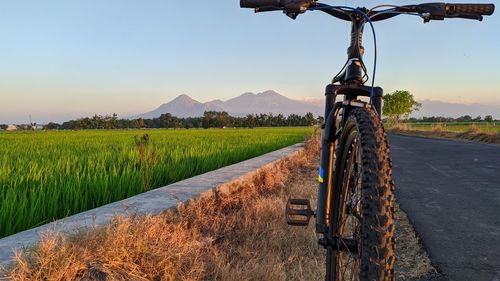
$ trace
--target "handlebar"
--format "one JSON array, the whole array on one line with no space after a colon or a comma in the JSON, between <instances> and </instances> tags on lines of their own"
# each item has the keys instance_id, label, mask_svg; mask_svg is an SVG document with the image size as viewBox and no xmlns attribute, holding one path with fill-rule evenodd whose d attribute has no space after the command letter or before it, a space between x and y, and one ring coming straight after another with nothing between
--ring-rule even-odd
<instances>
[{"instance_id":1,"label":"handlebar","mask_svg":"<svg viewBox=\"0 0 500 281\"><path fill-rule=\"evenodd\" d=\"M400 14L415 13L424 18L424 23L433 20L443 20L446 18L460 18L482 20L484 16L492 15L495 9L495 4L464 4L442 3L423 3L425 4L398 6L392 9L380 11L364 10L372 21L376 21L388 19ZM349 21L353 19L349 12L324 4L318 3L317 0L240 0L240 6L243 8L253 8L257 12L263 12L281 10L287 15L294 19L299 14L303 13L308 10L320 10L338 18Z\"/></svg>"}]
</instances>

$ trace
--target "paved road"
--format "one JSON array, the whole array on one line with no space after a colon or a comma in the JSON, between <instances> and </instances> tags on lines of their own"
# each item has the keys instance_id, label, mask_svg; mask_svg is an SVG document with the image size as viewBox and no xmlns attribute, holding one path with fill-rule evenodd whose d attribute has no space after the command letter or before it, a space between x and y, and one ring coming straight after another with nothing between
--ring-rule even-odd
<instances>
[{"instance_id":1,"label":"paved road","mask_svg":"<svg viewBox=\"0 0 500 281\"><path fill-rule=\"evenodd\" d=\"M418 137L412 137L397 135L390 135L389 140L393 160L394 178L396 186L396 193L402 209L407 212L422 240L435 266L448 280L487 281L500 281L500 145L491 145Z\"/></svg>"}]
</instances>

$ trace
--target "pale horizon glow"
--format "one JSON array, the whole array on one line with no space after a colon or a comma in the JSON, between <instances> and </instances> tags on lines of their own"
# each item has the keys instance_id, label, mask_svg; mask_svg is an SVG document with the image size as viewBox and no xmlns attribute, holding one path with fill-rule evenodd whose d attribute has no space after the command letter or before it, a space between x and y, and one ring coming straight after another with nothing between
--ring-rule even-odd
<instances>
[{"instance_id":1,"label":"pale horizon glow","mask_svg":"<svg viewBox=\"0 0 500 281\"><path fill-rule=\"evenodd\" d=\"M255 14L250 10L239 8L239 1L191 1L189 5L157 0L138 1L126 0L77 0L73 1L55 0L35 2L7 0L0 3L0 106L0 123L28 123L30 114L36 122L61 121L96 114L117 114L124 117L149 111L181 94L186 94L201 102L217 99L226 100L246 92L258 93L270 89L293 99L321 99L326 84L344 63L349 29L345 23L318 12L309 12L292 21L280 13ZM500 54L497 49L500 44L497 28L500 24L499 16L495 14L482 22L462 20L435 21L424 25L419 18L401 16L386 22L376 23L379 57L376 83L387 92L402 89L411 91L418 100L434 100L465 104L480 104L500 107ZM373 49L371 33L365 32L366 61L371 76ZM372 7L382 1L363 1L363 6ZM359 5L359 1L346 1L346 5ZM408 1L389 1L396 4L409 3Z\"/></svg>"}]
</instances>

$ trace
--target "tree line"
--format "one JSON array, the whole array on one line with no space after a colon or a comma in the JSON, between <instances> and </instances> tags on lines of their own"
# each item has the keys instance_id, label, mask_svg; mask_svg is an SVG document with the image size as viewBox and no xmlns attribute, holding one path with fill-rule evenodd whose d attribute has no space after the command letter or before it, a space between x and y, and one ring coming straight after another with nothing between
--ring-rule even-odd
<instances>
[{"instance_id":1,"label":"tree line","mask_svg":"<svg viewBox=\"0 0 500 281\"><path fill-rule=\"evenodd\" d=\"M456 122L463 123L467 123L476 122L478 123L483 122L487 123L494 122L499 122L500 120L496 120L491 116L493 115L488 115L484 116L484 118L481 116L473 117L469 115L465 115L457 118L444 117L438 116L425 117L417 118L407 118L408 122L417 123L421 122L424 123L458 123Z\"/></svg>"},{"instance_id":2,"label":"tree line","mask_svg":"<svg viewBox=\"0 0 500 281\"><path fill-rule=\"evenodd\" d=\"M68 121L61 124L52 122L45 125L43 129L50 130L69 130L92 129L129 129L152 128L182 128L186 129L195 128L213 128L236 127L243 127L252 128L257 127L312 126L323 122L323 117L316 117L310 112L304 115L291 114L287 116L280 114L249 114L243 117L230 116L227 112L207 111L200 117L193 117L181 118L173 116L169 113L163 114L160 117L148 119L139 118L133 119L120 119L116 114L110 115L97 115Z\"/></svg>"},{"instance_id":3,"label":"tree line","mask_svg":"<svg viewBox=\"0 0 500 281\"><path fill-rule=\"evenodd\" d=\"M118 129L141 128L212 128L235 127L271 127L294 126L310 126L323 123L323 117L320 116L316 117L310 112L304 115L292 114L288 116L281 114L249 114L243 117L230 116L227 112L210 111L206 111L202 117L193 117L181 118L173 116L169 113L163 114L160 117L148 119L139 118L135 119L119 119L116 114L108 115L95 115L91 117L82 118L65 122L61 124L50 122L42 128L47 130L66 129L76 130L81 129ZM474 117L467 115L456 118L434 116L418 118L408 118L411 113L419 110L421 106L410 92L405 90L399 90L384 95L383 110L382 109L384 120L391 124L401 122L425 122L430 123L461 122L465 123L478 122L499 122L500 120L495 120L491 115L487 115L483 118L480 116ZM36 124L18 126L22 130L29 130L37 127ZM0 129L6 130L7 125L0 125Z\"/></svg>"}]
</instances>

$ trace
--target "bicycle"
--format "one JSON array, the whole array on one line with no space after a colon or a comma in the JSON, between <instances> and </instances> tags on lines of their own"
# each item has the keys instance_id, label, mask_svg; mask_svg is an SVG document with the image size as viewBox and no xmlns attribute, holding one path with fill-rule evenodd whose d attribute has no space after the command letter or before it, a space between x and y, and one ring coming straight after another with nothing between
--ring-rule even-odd
<instances>
[{"instance_id":1,"label":"bicycle","mask_svg":"<svg viewBox=\"0 0 500 281\"><path fill-rule=\"evenodd\" d=\"M413 5L379 5L371 9L329 5L320 3L315 0L240 0L240 7L245 8L253 8L257 12L282 11L292 19L307 11L321 11L340 19L351 22L351 33L347 61L340 71L326 87L325 94L325 122L322 128L318 197L316 211L312 211L309 199L289 199L286 209L286 218L288 225L307 226L312 216L316 217L316 232L321 235L319 242L326 250L326 281L351 280L395 280L395 275L393 267L395 262L394 251L394 185L392 179L392 166L386 134L380 117L383 94L383 89L374 85L376 69L376 39L373 22L384 20L400 15L415 15L424 19L424 23L434 20L443 20L447 18L458 18L482 20L484 15L492 15L496 6L492 4L462 4L428 3ZM373 31L375 55L371 86L364 86L368 79L367 69L363 61L364 50L362 43L364 27L367 22ZM343 101L336 101L338 96L344 96Z\"/></svg>"}]
</instances>

